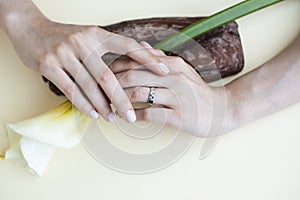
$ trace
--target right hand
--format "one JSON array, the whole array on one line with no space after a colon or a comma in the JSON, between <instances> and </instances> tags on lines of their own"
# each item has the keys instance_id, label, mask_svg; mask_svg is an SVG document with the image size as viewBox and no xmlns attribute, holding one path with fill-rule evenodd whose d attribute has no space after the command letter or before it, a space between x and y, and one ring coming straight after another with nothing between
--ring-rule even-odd
<instances>
[{"instance_id":1,"label":"right hand","mask_svg":"<svg viewBox=\"0 0 300 200\"><path fill-rule=\"evenodd\" d=\"M217 118L222 120L216 120L213 117L216 105L220 106L225 105L225 97L224 88L211 87L207 85L195 70L180 57L171 56L167 56L159 50L154 49L146 43L140 43L152 53L157 56L168 66L172 66L172 70L168 76L161 77L154 74L139 64L127 58L117 60L110 65L111 69L115 74L121 85L124 89L132 103L147 103L151 86L155 88L154 106L136 109L137 119L140 121L155 122L168 125L176 129L180 129L189 133L202 137L207 137L216 136L217 132L210 132L211 125L218 126L222 126L223 112L219 112ZM231 113L229 108L227 113ZM226 123L224 127L228 128Z\"/></svg>"},{"instance_id":2,"label":"right hand","mask_svg":"<svg viewBox=\"0 0 300 200\"><path fill-rule=\"evenodd\" d=\"M133 122L137 119L134 110L130 101L112 72L101 58L105 53L110 52L121 55L126 55L135 61L145 66L150 70L160 75L164 75L168 74L169 70L160 60L157 56L153 55L134 40L108 32L96 26L89 26L71 25L52 22L42 15L38 15L33 12L21 12L21 14L13 17L7 32L12 42L17 53L23 62L29 67L39 72L56 85L75 106L84 113L96 119L99 113L108 121L114 121L114 115L110 106L110 102L115 106L118 112L123 118L129 122Z\"/></svg>"}]
</instances>

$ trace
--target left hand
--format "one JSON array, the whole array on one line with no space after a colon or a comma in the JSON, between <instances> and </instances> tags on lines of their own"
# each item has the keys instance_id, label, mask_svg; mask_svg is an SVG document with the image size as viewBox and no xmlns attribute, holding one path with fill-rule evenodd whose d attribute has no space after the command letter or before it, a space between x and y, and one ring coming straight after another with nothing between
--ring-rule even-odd
<instances>
[{"instance_id":1,"label":"left hand","mask_svg":"<svg viewBox=\"0 0 300 200\"><path fill-rule=\"evenodd\" d=\"M151 86L155 86L154 105L149 107L136 110L137 120L145 121L149 121L153 120L154 122L165 123L168 125L202 137L206 136L210 127L214 106L215 98L221 98L220 93L221 88L217 88L209 87L194 70L191 66L187 64L184 60L179 57L166 56L162 51L153 49L145 43L141 44L154 54L160 56L160 60L171 69L170 74L164 77L156 75L139 64L128 58L124 58L117 60L110 66L111 70L115 73L118 80L130 99L132 103L148 102L149 91Z\"/></svg>"}]
</instances>

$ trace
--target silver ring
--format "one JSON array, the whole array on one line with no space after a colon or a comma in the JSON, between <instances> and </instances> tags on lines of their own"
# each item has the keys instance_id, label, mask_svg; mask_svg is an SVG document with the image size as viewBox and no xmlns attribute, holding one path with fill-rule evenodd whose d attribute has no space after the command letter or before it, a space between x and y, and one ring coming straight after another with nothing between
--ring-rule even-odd
<instances>
[{"instance_id":1,"label":"silver ring","mask_svg":"<svg viewBox=\"0 0 300 200\"><path fill-rule=\"evenodd\" d=\"M148 99L148 105L152 106L154 103L155 91L155 87L150 87L150 89Z\"/></svg>"}]
</instances>

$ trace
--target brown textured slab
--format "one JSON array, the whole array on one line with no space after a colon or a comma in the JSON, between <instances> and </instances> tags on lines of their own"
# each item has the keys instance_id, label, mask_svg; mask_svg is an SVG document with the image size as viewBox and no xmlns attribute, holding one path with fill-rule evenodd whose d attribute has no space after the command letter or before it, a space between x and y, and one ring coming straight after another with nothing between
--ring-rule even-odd
<instances>
[{"instance_id":1,"label":"brown textured slab","mask_svg":"<svg viewBox=\"0 0 300 200\"><path fill-rule=\"evenodd\" d=\"M244 58L242 46L239 35L237 22L231 22L198 37L193 41L187 43L177 48L171 52L167 52L168 55L176 55L183 58L194 67L194 68L206 82L215 81L228 76L236 74L242 70L244 65ZM170 17L168 18L155 18L135 20L127 21L107 26L100 27L109 31L136 39L138 41L145 41L154 46L156 44L172 34L201 19L203 17ZM50 82L44 78L45 81L48 82L51 90L58 95L64 95ZM106 60L110 60L116 58L112 53L104 56ZM201 45L195 45L195 43L199 44Z\"/></svg>"},{"instance_id":2,"label":"brown textured slab","mask_svg":"<svg viewBox=\"0 0 300 200\"><path fill-rule=\"evenodd\" d=\"M220 79L220 78L235 74L241 71L244 65L244 59L243 52L238 30L238 26L236 22L231 22L194 39L198 43L207 51L208 55L205 55L205 52L199 50L199 46L198 48L193 45L186 45L176 50L176 54L186 59L206 81L212 81ZM146 19L127 21L104 27L104 29L136 39L138 41L146 41L152 45L154 45L166 38L172 34L203 18L201 17L171 17L169 18L156 18ZM215 65L201 65L201 59L208 56L211 57Z\"/></svg>"}]
</instances>

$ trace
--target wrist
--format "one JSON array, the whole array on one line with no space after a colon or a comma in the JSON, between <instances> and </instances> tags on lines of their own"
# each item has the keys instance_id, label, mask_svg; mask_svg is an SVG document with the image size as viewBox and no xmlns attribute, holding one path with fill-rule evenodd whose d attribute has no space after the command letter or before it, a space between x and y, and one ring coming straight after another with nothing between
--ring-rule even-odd
<instances>
[{"instance_id":1,"label":"wrist","mask_svg":"<svg viewBox=\"0 0 300 200\"><path fill-rule=\"evenodd\" d=\"M214 127L215 128L219 126L220 126L220 130L222 135L223 134L235 129L239 126L239 123L237 115L237 111L238 111L236 102L235 97L227 87L219 87L209 86L210 96L208 101L210 102L211 106L209 106L211 111L210 115L211 117L209 122L208 122L210 127ZM216 136L215 133L211 132L213 133L208 137L212 136ZM203 99L202 95L199 99ZM216 123L218 124L213 124Z\"/></svg>"},{"instance_id":2,"label":"wrist","mask_svg":"<svg viewBox=\"0 0 300 200\"><path fill-rule=\"evenodd\" d=\"M9 0L1 0L0 3L0 26L2 29L6 29L4 28L9 24L7 20L8 16L10 12L10 9L8 8L12 7L8 4L10 4Z\"/></svg>"},{"instance_id":3,"label":"wrist","mask_svg":"<svg viewBox=\"0 0 300 200\"><path fill-rule=\"evenodd\" d=\"M241 113L240 113L238 96L236 96L236 93L232 91L232 88L228 86L226 86L222 89L224 89L225 97L225 120L224 124L223 133L226 133L231 131L239 127L242 122L241 121Z\"/></svg>"},{"instance_id":4,"label":"wrist","mask_svg":"<svg viewBox=\"0 0 300 200\"><path fill-rule=\"evenodd\" d=\"M220 109L220 114L223 119L223 125L222 134L227 133L237 128L242 124L241 117L241 113L239 107L239 103L238 97L235 92L233 92L231 87L225 86L223 87L217 87L213 89L214 97L218 102L215 103L214 107L217 107L214 109Z\"/></svg>"},{"instance_id":5,"label":"wrist","mask_svg":"<svg viewBox=\"0 0 300 200\"><path fill-rule=\"evenodd\" d=\"M225 86L226 96L226 128L224 132L228 132L238 128L249 122L254 120L265 115L270 107L268 103L264 98L264 96L258 93L253 93L254 89L251 86L242 90L238 83L233 82Z\"/></svg>"},{"instance_id":6,"label":"wrist","mask_svg":"<svg viewBox=\"0 0 300 200\"><path fill-rule=\"evenodd\" d=\"M23 27L31 26L43 20L48 20L33 3L31 0L4 0L0 1L0 25L3 30L10 36L12 34L16 33L20 34L19 32L25 28Z\"/></svg>"}]
</instances>

